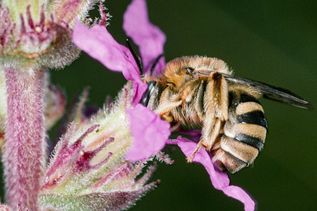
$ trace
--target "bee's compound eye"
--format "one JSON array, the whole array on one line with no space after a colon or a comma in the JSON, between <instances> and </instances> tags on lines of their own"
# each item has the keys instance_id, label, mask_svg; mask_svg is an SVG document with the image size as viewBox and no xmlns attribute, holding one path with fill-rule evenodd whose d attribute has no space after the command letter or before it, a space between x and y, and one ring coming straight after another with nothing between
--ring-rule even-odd
<instances>
[{"instance_id":1,"label":"bee's compound eye","mask_svg":"<svg viewBox=\"0 0 317 211\"><path fill-rule=\"evenodd\" d=\"M191 67L186 67L183 69L185 69L187 74L192 74L193 73L195 69Z\"/></svg>"}]
</instances>

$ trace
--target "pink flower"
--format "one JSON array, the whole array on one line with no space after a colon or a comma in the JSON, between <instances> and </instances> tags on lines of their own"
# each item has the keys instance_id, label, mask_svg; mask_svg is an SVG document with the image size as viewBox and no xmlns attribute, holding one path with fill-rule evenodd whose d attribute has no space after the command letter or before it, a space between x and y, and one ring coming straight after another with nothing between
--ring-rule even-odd
<instances>
[{"instance_id":1,"label":"pink flower","mask_svg":"<svg viewBox=\"0 0 317 211\"><path fill-rule=\"evenodd\" d=\"M128 48L118 43L111 35L104 26L97 24L89 28L83 24L77 23L74 28L73 36L73 40L76 45L91 56L99 61L111 70L122 72L125 78L133 83L134 93L132 107L127 110L131 127L131 131L133 139L132 145L127 155L128 158L134 161L139 160L146 159L157 154L165 145L170 134L169 124L160 119L155 113L138 103L147 87L147 86L141 79L140 70L132 54ZM150 26L154 31L149 30L147 33L146 27L142 32L142 36L148 37L148 43L155 43L156 38L152 40L150 34L155 34L155 37L160 37L161 43L163 45L165 39L163 33L147 21L147 26ZM162 47L157 49L149 54L144 53L146 61L150 61L158 57L162 52ZM133 12L136 8L133 2L129 9ZM131 34L133 39L136 37L139 38L137 33ZM144 121L138 121L141 116ZM160 64L164 64L164 60L161 60ZM153 143L153 137L155 137L155 143ZM146 10L142 12L146 15ZM139 18L147 17L145 15ZM142 145L147 147L138 147Z\"/></svg>"},{"instance_id":2,"label":"pink flower","mask_svg":"<svg viewBox=\"0 0 317 211\"><path fill-rule=\"evenodd\" d=\"M126 79L132 81L134 89L133 107L127 110L133 142L126 158L132 161L140 160L148 158L160 152L166 144L174 144L178 145L186 156L190 155L196 146L196 143L187 139L178 138L174 141L167 141L170 132L168 124L164 122L154 113L138 103L142 96L146 88L146 84L142 82L139 68L130 51L125 47L116 42L104 26L99 25L95 25L89 28L78 22L74 29L73 40L77 46L112 70L122 72ZM165 41L165 37L158 27L150 23L147 12L145 0L133 0L129 6L124 16L124 22L123 26L125 31L140 48L145 74L147 74L154 62L163 52L163 46ZM209 154L202 148L195 156L194 161L203 165L208 173L212 184L216 189L221 190L227 195L240 201L243 203L246 211L251 211L255 209L255 203L247 193L239 187L230 185L229 177L226 173L217 171L214 167ZM155 68L154 74L158 74L162 71L165 64L164 58L161 58Z\"/></svg>"}]
</instances>

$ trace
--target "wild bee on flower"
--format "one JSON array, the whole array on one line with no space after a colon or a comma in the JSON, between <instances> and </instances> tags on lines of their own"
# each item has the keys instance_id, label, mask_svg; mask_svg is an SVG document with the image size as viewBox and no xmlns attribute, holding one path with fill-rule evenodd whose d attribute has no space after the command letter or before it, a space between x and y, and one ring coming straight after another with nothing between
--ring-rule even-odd
<instances>
[{"instance_id":1,"label":"wild bee on flower","mask_svg":"<svg viewBox=\"0 0 317 211\"><path fill-rule=\"evenodd\" d=\"M253 81L232 76L225 63L218 59L203 57L182 57L165 64L163 53L163 48L166 38L159 28L151 23L148 17L145 0L133 0L125 12L123 24L124 31L138 47L142 60L138 56L129 44L127 46L119 44L109 32L105 26L106 21L102 21L95 25L88 27L81 23L76 24L73 33L73 42L82 50L103 64L110 70L122 73L128 81L129 90L133 92L131 105L127 108L129 125L131 132L131 144L125 157L130 163L155 157L166 145L177 145L186 157L191 161L202 164L208 173L213 187L224 192L226 195L242 202L246 211L255 211L255 203L251 196L241 188L230 184L230 180L226 172L218 170L215 166L227 168L232 173L253 162L263 145L266 134L266 121L263 114L263 108L257 101L261 96L293 104L302 107L308 107L308 102L284 90ZM201 135L193 137L193 131L188 130L190 138L180 136L173 140L169 133L174 131L185 132L180 130L184 125L186 129L199 128L202 133L201 140L197 146L196 138ZM226 127L239 125L238 120L244 126L240 128L231 128L231 133L226 132ZM256 125L255 129L263 127L260 133L251 133L252 125L250 121ZM246 104L242 106L242 95L246 96ZM244 135L238 142L236 137L240 134ZM227 142L221 140L222 136L228 138ZM243 107L238 114L238 106ZM237 162L244 157L243 163ZM106 13L101 16L106 18ZM221 156L221 152L227 154ZM249 98L254 98L253 102ZM241 115L241 119L237 115ZM220 152L217 156L216 152Z\"/></svg>"},{"instance_id":2,"label":"wild bee on flower","mask_svg":"<svg viewBox=\"0 0 317 211\"><path fill-rule=\"evenodd\" d=\"M299 97L287 90L255 81L234 76L224 61L214 58L198 56L190 56L186 57L181 57L168 62L162 74L158 76L145 76L144 81L149 85L141 100L142 104L153 110L157 113L165 120L176 126L175 129L182 127L191 129L198 128L202 130L201 138L191 156L187 158L189 162L192 162L193 158L198 150L203 147L213 155L213 161L219 169L228 171L234 173L252 164L260 152L263 148L268 127L263 108L258 100L262 97L302 108L309 108L309 103L305 100Z\"/></svg>"}]
</instances>

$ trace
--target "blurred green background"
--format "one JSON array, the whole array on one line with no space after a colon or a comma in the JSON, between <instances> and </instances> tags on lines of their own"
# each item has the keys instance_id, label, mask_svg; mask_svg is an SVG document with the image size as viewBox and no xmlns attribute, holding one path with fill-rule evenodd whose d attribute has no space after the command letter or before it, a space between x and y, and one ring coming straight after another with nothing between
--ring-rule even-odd
<instances>
[{"instance_id":1,"label":"blurred green background","mask_svg":"<svg viewBox=\"0 0 317 211\"><path fill-rule=\"evenodd\" d=\"M168 60L185 55L204 55L218 57L227 62L235 71L236 75L258 80L289 89L309 100L313 105L317 105L316 85L317 81L317 2L304 0L290 1L258 0L218 1L204 0L160 1L148 0L151 20L156 24L166 33L167 41L165 48L165 55ZM256 161L254 166L231 176L232 183L241 186L251 194L257 202L257 210L317 210L317 134L317 114L316 110L307 111L269 101L263 100L269 125L269 131L265 148ZM153 178L162 180L159 188L145 196L132 210L243 210L242 204L225 196L212 188L207 174L200 165L187 164L182 154L176 149L167 149L176 163L172 166L160 165ZM62 71L52 71L51 80L64 89L70 103L79 94L84 87L90 87L90 103L101 107L107 95L115 96L125 82L121 75L107 71L102 65L82 53L81 58ZM106 0L110 12L113 17L109 29L118 40L124 42L124 34L121 27L123 14L129 1L120 1Z\"/></svg>"}]
</instances>

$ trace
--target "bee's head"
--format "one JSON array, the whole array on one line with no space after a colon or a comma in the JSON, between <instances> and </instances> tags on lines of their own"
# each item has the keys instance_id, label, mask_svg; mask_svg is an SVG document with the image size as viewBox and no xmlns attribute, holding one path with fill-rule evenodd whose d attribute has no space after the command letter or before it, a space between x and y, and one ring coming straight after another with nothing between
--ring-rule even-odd
<instances>
[{"instance_id":1,"label":"bee's head","mask_svg":"<svg viewBox=\"0 0 317 211\"><path fill-rule=\"evenodd\" d=\"M224 73L228 74L229 72L228 68L225 62L219 59L209 57L197 56L185 56L174 59L167 63L166 67L164 71L164 77L167 83L172 85L178 88L188 81L193 79L193 78L197 77L197 79L205 77L208 77L210 73L215 71L217 72Z\"/></svg>"}]
</instances>

